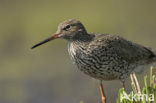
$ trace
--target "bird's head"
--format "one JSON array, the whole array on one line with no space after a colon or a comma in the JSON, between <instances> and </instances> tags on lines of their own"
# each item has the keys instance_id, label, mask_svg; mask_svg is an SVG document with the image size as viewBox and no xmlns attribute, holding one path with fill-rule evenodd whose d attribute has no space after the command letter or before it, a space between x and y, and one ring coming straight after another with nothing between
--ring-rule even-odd
<instances>
[{"instance_id":1,"label":"bird's head","mask_svg":"<svg viewBox=\"0 0 156 103\"><path fill-rule=\"evenodd\" d=\"M58 28L55 34L52 36L37 44L32 47L33 48L34 48L47 42L58 38L62 38L67 40L70 41L79 39L83 38L83 36L87 35L87 30L86 32L85 28L81 22L77 20L73 19L68 19L70 20L67 20L59 24Z\"/></svg>"}]
</instances>

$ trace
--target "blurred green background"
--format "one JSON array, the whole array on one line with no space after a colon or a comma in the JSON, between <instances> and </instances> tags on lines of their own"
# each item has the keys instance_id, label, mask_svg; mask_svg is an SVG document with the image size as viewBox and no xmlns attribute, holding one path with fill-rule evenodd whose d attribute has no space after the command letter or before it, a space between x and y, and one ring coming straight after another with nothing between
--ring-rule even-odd
<instances>
[{"instance_id":1,"label":"blurred green background","mask_svg":"<svg viewBox=\"0 0 156 103\"><path fill-rule=\"evenodd\" d=\"M105 33L117 34L125 38L146 46L149 46L156 50L156 0L0 0L0 103L79 103L80 101L84 101L84 103L96 103L101 101L100 92L98 86L98 81L87 76L80 72L72 63L68 55L67 48L67 42L63 40L56 40L46 44L33 50L30 50L31 46L48 37L52 35L57 29L58 24L63 21L67 19L74 18L78 19L83 22L88 32ZM121 87L120 82L116 80L115 84L117 85L112 85L106 82L107 95L111 96L118 93L112 93L112 89L117 90L117 88Z\"/></svg>"}]
</instances>

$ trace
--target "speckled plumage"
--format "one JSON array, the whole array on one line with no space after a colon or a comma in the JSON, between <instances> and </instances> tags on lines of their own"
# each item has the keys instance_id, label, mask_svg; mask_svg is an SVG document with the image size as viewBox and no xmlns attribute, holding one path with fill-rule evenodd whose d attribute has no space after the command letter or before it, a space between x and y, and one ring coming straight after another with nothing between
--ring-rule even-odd
<instances>
[{"instance_id":1,"label":"speckled plumage","mask_svg":"<svg viewBox=\"0 0 156 103\"><path fill-rule=\"evenodd\" d=\"M127 40L119 36L117 36L109 34L96 34L92 33L92 34L88 33L83 25L80 21L73 19L69 19L59 24L57 32L54 35L35 45L31 48L34 48L47 42L53 40L57 38L61 38L67 40L68 42L68 50L71 57L74 62L77 66L79 70L92 77L100 80L100 88L102 100L102 103L106 103L106 97L103 89L102 80L113 80L118 79L122 82L123 86L124 89L125 87L124 83L127 77L133 72L140 73L146 69L147 69L147 66L152 64L152 63L156 61L156 54L149 49L145 47Z\"/></svg>"},{"instance_id":2,"label":"speckled plumage","mask_svg":"<svg viewBox=\"0 0 156 103\"><path fill-rule=\"evenodd\" d=\"M92 39L88 41L77 41L69 42L69 48L68 46L70 56L71 56L78 68L86 74L87 74L95 78L103 80L108 80L119 79L123 82L124 82L128 75L138 67L142 65L145 65L150 64L154 61L155 57L155 54L148 49L140 45L133 43L122 38L118 36L107 34L88 34L90 35ZM138 70L138 72L143 71L144 68L140 69L142 70Z\"/></svg>"},{"instance_id":3,"label":"speckled plumage","mask_svg":"<svg viewBox=\"0 0 156 103\"><path fill-rule=\"evenodd\" d=\"M88 34L84 27L84 32L80 35L75 39L67 39L69 43L68 50L71 57L74 61L78 68L80 70L86 74L98 79L103 80L109 80L120 79L123 83L127 77L128 76L129 76L132 71L140 72L144 71L145 68L139 68L140 66L144 67L144 65L146 65L150 64L155 61L156 57L154 53L152 51L145 47L127 40L121 37L109 34ZM75 22L75 20L70 20L64 22L60 25L65 24L72 24L73 21ZM81 24L82 26L81 22L79 25ZM82 30L83 32L83 27Z\"/></svg>"},{"instance_id":4,"label":"speckled plumage","mask_svg":"<svg viewBox=\"0 0 156 103\"><path fill-rule=\"evenodd\" d=\"M86 29L80 21L73 19L69 19L59 24L58 29L55 35L32 47L33 48L34 48L53 39L60 38L66 39L68 42L68 50L71 57L77 66L79 70L92 77L102 80L110 80L119 79L124 83L125 80L130 74L133 71L138 73L144 71L145 68L142 68L147 65L151 64L156 61L156 56L154 52L153 52L149 49L145 47L127 40L119 36L117 36L109 34L91 34L87 33Z\"/></svg>"}]
</instances>

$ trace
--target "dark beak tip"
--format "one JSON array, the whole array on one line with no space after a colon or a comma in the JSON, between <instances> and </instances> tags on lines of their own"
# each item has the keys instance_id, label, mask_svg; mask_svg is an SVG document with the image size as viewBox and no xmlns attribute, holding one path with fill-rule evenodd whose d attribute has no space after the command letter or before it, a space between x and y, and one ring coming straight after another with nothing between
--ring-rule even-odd
<instances>
[{"instance_id":1,"label":"dark beak tip","mask_svg":"<svg viewBox=\"0 0 156 103\"><path fill-rule=\"evenodd\" d=\"M33 49L42 44L37 44L33 46L29 49Z\"/></svg>"},{"instance_id":2,"label":"dark beak tip","mask_svg":"<svg viewBox=\"0 0 156 103\"><path fill-rule=\"evenodd\" d=\"M34 47L32 47L29 49L34 49Z\"/></svg>"},{"instance_id":3,"label":"dark beak tip","mask_svg":"<svg viewBox=\"0 0 156 103\"><path fill-rule=\"evenodd\" d=\"M50 41L54 39L59 38L59 34L55 34L55 35L42 41L35 45L30 48L33 49L41 45Z\"/></svg>"}]
</instances>

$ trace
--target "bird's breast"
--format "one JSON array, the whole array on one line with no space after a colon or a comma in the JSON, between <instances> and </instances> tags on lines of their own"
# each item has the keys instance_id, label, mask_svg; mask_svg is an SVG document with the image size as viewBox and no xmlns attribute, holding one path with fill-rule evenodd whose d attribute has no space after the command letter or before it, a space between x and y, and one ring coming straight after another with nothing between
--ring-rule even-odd
<instances>
[{"instance_id":1,"label":"bird's breast","mask_svg":"<svg viewBox=\"0 0 156 103\"><path fill-rule=\"evenodd\" d=\"M76 49L74 45L70 42L68 44L68 49L69 55L70 55L73 60L74 58L74 57L76 54Z\"/></svg>"},{"instance_id":2,"label":"bird's breast","mask_svg":"<svg viewBox=\"0 0 156 103\"><path fill-rule=\"evenodd\" d=\"M79 45L70 43L68 45L68 51L70 56L74 62L77 66L79 70L80 70L86 74L91 76L95 78L101 78L106 80L110 79L114 79L116 77L112 71L113 67L111 66L116 66L116 62L115 64L112 59L111 61L107 60L111 58L107 57L105 57L105 52L96 51L96 52L90 50L90 52L87 48L87 46L82 45L84 44ZM102 53L103 55L102 57L99 53Z\"/></svg>"}]
</instances>

